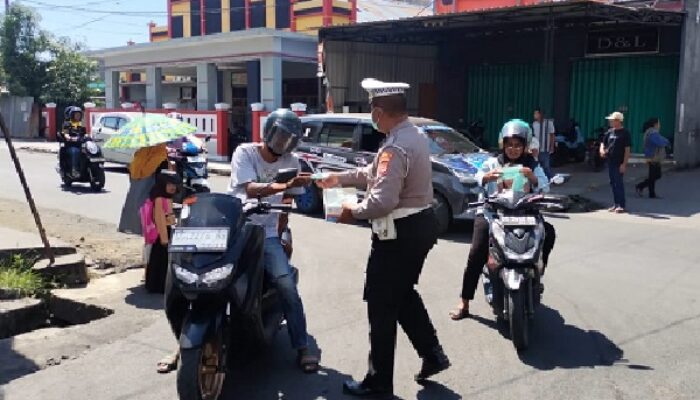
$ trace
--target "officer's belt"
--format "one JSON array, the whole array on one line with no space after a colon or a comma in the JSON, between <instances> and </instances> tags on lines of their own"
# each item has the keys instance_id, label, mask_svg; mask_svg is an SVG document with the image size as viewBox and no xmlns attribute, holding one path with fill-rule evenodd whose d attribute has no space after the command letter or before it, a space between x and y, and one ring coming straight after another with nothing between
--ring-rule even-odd
<instances>
[{"instance_id":1,"label":"officer's belt","mask_svg":"<svg viewBox=\"0 0 700 400\"><path fill-rule=\"evenodd\" d=\"M410 208L403 208L395 209L395 210L391 212L390 216L395 220L407 217L412 215L417 214L431 207L429 205L424 207Z\"/></svg>"}]
</instances>

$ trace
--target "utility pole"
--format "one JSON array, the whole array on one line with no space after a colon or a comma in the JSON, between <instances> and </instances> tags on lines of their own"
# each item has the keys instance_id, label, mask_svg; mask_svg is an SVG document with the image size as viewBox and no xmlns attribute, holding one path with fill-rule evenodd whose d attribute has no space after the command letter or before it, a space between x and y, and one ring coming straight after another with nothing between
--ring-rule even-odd
<instances>
[{"instance_id":1,"label":"utility pole","mask_svg":"<svg viewBox=\"0 0 700 400\"><path fill-rule=\"evenodd\" d=\"M35 221L39 234L44 245L44 250L45 256L50 260L50 265L55 263L53 251L41 221L40 216L32 196L26 179L13 145L10 134L4 120L2 113L0 113L0 128L3 134L16 170L25 193L26 198ZM6 5L8 1L6 0Z\"/></svg>"}]
</instances>

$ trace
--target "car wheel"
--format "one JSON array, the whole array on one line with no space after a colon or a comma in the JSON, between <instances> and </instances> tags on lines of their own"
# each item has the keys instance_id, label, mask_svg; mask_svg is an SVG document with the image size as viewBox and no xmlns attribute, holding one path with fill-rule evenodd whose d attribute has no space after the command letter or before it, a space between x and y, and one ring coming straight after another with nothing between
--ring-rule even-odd
<instances>
[{"instance_id":1,"label":"car wheel","mask_svg":"<svg viewBox=\"0 0 700 400\"><path fill-rule=\"evenodd\" d=\"M295 196L296 207L301 213L308 214L315 214L321 211L323 205L321 196L319 190L316 185L312 184L305 188L304 194Z\"/></svg>"},{"instance_id":2,"label":"car wheel","mask_svg":"<svg viewBox=\"0 0 700 400\"><path fill-rule=\"evenodd\" d=\"M432 206L435 212L438 224L438 235L442 235L448 231L452 221L452 217L449 203L447 201L443 195L437 192L435 192Z\"/></svg>"}]
</instances>

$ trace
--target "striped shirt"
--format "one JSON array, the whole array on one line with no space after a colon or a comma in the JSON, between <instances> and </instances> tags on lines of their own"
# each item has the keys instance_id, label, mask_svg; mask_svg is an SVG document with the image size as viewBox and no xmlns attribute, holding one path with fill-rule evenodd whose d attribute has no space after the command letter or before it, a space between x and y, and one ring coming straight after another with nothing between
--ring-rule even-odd
<instances>
[{"instance_id":1,"label":"striped shirt","mask_svg":"<svg viewBox=\"0 0 700 400\"><path fill-rule=\"evenodd\" d=\"M542 125L539 121L535 121L532 123L533 133L534 137L539 141L540 147L540 152L549 152L550 146L550 134L555 134L555 129L554 125L553 120L549 119L543 119L544 123Z\"/></svg>"}]
</instances>

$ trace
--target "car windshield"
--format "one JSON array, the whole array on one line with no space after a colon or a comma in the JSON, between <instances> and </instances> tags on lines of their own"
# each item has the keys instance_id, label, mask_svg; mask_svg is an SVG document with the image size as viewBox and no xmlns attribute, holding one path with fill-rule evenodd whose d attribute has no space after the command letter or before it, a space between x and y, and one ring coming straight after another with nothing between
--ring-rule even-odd
<instances>
[{"instance_id":1,"label":"car windshield","mask_svg":"<svg viewBox=\"0 0 700 400\"><path fill-rule=\"evenodd\" d=\"M443 125L426 125L421 127L430 139L430 145L431 153L437 155L450 154L471 153L480 151L479 147L474 144L462 135L451 128Z\"/></svg>"}]
</instances>

